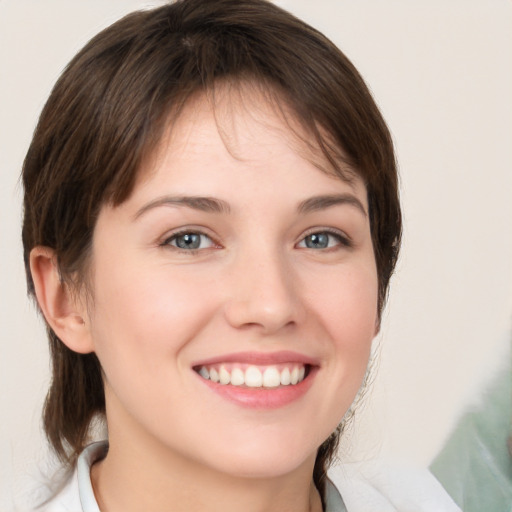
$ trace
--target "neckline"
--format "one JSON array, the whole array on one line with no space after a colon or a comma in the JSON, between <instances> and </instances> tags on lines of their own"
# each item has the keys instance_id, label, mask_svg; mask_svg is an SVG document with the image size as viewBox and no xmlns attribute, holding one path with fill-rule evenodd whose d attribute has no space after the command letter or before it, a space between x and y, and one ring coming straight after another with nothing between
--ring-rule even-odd
<instances>
[{"instance_id":1,"label":"neckline","mask_svg":"<svg viewBox=\"0 0 512 512\"><path fill-rule=\"evenodd\" d=\"M83 451L80 455L77 462L77 470L79 493L79 497L83 512L101 512L95 497L92 485L90 473L92 465L96 462L104 458L107 454L109 445L107 440L91 443ZM326 483L325 512L346 512L346 508L339 492L331 480L327 479Z\"/></svg>"}]
</instances>

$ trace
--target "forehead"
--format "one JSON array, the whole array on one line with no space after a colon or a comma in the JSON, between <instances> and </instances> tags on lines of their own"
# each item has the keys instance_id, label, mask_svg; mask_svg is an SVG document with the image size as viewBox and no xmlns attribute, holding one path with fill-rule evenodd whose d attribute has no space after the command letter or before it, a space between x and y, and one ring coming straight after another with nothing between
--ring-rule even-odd
<instances>
[{"instance_id":1,"label":"forehead","mask_svg":"<svg viewBox=\"0 0 512 512\"><path fill-rule=\"evenodd\" d=\"M205 94L197 96L186 104L179 116L170 119L167 129L151 159L143 167L130 197L120 205L106 209L123 223L127 219L137 220L141 214L159 205L195 205L196 209L204 210L205 200L223 205L214 211L232 214L231 220L263 223L279 228L302 217L303 213L319 211L336 204L352 204L368 222L367 190L363 180L349 168L335 169L309 133L283 105L277 106L261 95L251 93L238 97L223 91L213 98ZM340 172L352 173L350 181L340 176Z\"/></svg>"},{"instance_id":2,"label":"forehead","mask_svg":"<svg viewBox=\"0 0 512 512\"><path fill-rule=\"evenodd\" d=\"M316 124L309 126L298 115L284 94L271 87L250 82L220 83L210 90L193 94L178 111L170 114L167 119L166 126L160 141L141 167L138 182L144 182L151 177L171 152L175 157L188 155L214 145L228 152L234 160L247 161L264 151L277 150L277 146L283 143L300 157L328 175L349 183L360 179L355 169L348 164L343 150L324 129ZM218 145L219 140L222 144L222 148Z\"/></svg>"}]
</instances>

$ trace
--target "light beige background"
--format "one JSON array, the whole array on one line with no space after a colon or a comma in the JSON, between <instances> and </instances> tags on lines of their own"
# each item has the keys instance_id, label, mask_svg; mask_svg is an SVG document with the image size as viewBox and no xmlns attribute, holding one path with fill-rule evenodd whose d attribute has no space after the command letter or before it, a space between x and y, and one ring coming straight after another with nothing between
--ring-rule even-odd
<instances>
[{"instance_id":1,"label":"light beige background","mask_svg":"<svg viewBox=\"0 0 512 512\"><path fill-rule=\"evenodd\" d=\"M401 173L405 221L404 246L379 342L381 346L379 371L372 395L353 430L351 458L361 458L379 454L426 465L433 459L462 410L479 399L479 394L509 354L512 301L512 2L504 0L358 0L283 0L278 2L327 34L351 58L370 85L395 137ZM0 308L1 344L0 367L0 511L11 511L13 496L21 496L45 454L39 426L40 409L49 377L44 329L26 298L20 241L21 193L17 178L39 111L64 65L91 36L127 11L149 4L134 0L0 0Z\"/></svg>"}]
</instances>

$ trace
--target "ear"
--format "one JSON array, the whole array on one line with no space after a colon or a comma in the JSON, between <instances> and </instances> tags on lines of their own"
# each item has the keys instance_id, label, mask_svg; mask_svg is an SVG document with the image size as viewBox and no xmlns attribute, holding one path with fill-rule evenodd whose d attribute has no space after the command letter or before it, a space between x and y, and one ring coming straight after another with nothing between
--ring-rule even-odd
<instances>
[{"instance_id":1,"label":"ear","mask_svg":"<svg viewBox=\"0 0 512 512\"><path fill-rule=\"evenodd\" d=\"M47 247L37 246L30 252L30 269L35 288L36 298L48 324L63 343L72 350L79 353L90 353L94 349L90 332L86 307L69 289L68 285L63 282L57 267L55 251Z\"/></svg>"}]
</instances>

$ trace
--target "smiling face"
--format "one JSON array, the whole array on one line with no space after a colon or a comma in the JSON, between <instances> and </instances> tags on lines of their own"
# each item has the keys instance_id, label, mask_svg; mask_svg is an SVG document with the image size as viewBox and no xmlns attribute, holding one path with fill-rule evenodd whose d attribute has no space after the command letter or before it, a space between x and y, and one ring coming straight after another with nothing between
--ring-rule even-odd
<instances>
[{"instance_id":1,"label":"smiling face","mask_svg":"<svg viewBox=\"0 0 512 512\"><path fill-rule=\"evenodd\" d=\"M358 177L349 183L319 170L319 152L314 154L255 92L241 104L219 98L214 114L208 101L200 97L188 105L141 176L130 198L118 207L103 206L94 232L91 273L93 300L87 321L91 342L104 371L108 423L112 454L122 445L134 452L139 445L167 460L182 461L227 474L259 477L282 475L307 466L311 472L317 449L335 428L351 404L365 373L377 322L377 275L372 245L365 186Z\"/></svg>"}]
</instances>

